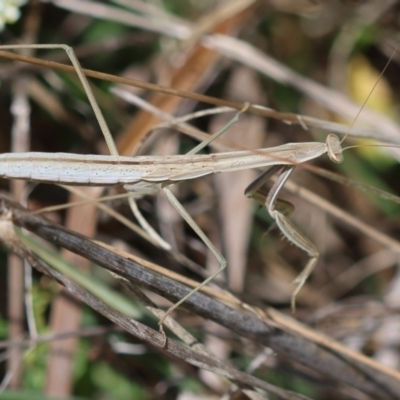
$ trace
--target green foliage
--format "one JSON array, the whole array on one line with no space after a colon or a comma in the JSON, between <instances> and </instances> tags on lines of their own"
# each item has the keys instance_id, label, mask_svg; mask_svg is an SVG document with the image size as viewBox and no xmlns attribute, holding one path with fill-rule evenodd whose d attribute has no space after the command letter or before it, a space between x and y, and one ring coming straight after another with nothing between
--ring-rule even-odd
<instances>
[{"instance_id":1,"label":"green foliage","mask_svg":"<svg viewBox=\"0 0 400 400\"><path fill-rule=\"evenodd\" d=\"M104 362L99 362L92 366L90 376L91 380L101 395L101 400L121 400L130 399L145 400L150 399L149 392L139 384L128 378L123 376Z\"/></svg>"},{"instance_id":2,"label":"green foliage","mask_svg":"<svg viewBox=\"0 0 400 400\"><path fill-rule=\"evenodd\" d=\"M8 320L5 318L0 314L0 339L6 339L8 336Z\"/></svg>"},{"instance_id":3,"label":"green foliage","mask_svg":"<svg viewBox=\"0 0 400 400\"><path fill-rule=\"evenodd\" d=\"M23 387L27 389L38 391L43 391L45 386L46 374L47 359L49 352L49 344L40 344L25 351L24 358L24 366Z\"/></svg>"},{"instance_id":4,"label":"green foliage","mask_svg":"<svg viewBox=\"0 0 400 400\"><path fill-rule=\"evenodd\" d=\"M23 390L16 391L5 391L0 394L0 400L58 400L58 398L45 396L43 393L37 391ZM80 397L73 396L63 397L63 400L85 400L84 398Z\"/></svg>"}]
</instances>

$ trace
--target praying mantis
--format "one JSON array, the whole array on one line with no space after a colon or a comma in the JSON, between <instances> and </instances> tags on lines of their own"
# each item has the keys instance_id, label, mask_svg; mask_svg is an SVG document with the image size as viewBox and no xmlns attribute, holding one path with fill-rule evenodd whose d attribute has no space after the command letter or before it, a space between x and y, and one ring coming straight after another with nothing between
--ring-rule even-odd
<instances>
[{"instance_id":1,"label":"praying mantis","mask_svg":"<svg viewBox=\"0 0 400 400\"><path fill-rule=\"evenodd\" d=\"M294 281L297 285L292 295L291 304L294 311L296 297L317 263L319 254L315 246L288 218L280 205L279 194L296 165L312 160L326 154L334 163L342 162L342 151L340 139L335 135L329 134L325 142L290 143L275 147L246 151L235 151L206 155L196 153L227 130L222 128L185 155L120 157L118 153L107 124L90 88L89 84L71 47L64 45L9 45L0 47L3 50L14 50L29 47L35 49L63 49L68 55L77 73L96 116L110 152L111 156L93 155L81 155L62 153L8 153L0 155L0 176L9 179L20 179L69 185L106 186L123 184L125 189L135 195L152 194L161 188L171 204L192 228L218 260L219 268L183 298L169 308L164 316L159 322L161 328L166 317L191 296L212 280L226 268L226 260L192 218L171 191L169 186L176 183L216 173L235 171L251 168L270 167L267 171L249 185L245 192L248 197L253 197L264 183L273 175L277 174L278 178L273 185L265 201L265 205L269 213L286 239L309 255L307 265ZM237 116L247 108L246 104Z\"/></svg>"}]
</instances>

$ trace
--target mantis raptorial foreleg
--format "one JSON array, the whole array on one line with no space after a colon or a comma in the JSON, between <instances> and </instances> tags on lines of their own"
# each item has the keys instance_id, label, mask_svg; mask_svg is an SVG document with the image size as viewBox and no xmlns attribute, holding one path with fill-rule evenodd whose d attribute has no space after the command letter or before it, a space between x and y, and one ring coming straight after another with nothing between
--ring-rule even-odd
<instances>
[{"instance_id":1,"label":"mantis raptorial foreleg","mask_svg":"<svg viewBox=\"0 0 400 400\"><path fill-rule=\"evenodd\" d=\"M280 191L294 170L294 166L286 166L277 165L270 168L261 175L246 188L245 193L246 197L254 197L263 184L269 180L271 176L277 173L280 175L270 190L265 200L265 205L270 215L275 221L282 234L286 237L286 239L304 251L310 258L302 272L295 278L293 282L298 284L291 297L291 307L294 313L296 297L307 279L312 272L319 258L319 253L315 246L290 220L286 215L287 205L277 197Z\"/></svg>"}]
</instances>

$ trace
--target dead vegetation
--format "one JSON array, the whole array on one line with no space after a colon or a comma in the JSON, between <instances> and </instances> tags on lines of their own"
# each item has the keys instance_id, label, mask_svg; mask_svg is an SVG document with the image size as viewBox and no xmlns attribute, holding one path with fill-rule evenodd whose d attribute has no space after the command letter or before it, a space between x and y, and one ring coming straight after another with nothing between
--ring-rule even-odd
<instances>
[{"instance_id":1,"label":"dead vegetation","mask_svg":"<svg viewBox=\"0 0 400 400\"><path fill-rule=\"evenodd\" d=\"M336 168L326 157L307 166L299 166L280 196L296 205L291 218L314 243L321 255L318 265L298 297L296 314L290 313L291 282L306 264L307 256L282 238L264 209L244 196L244 189L261 171L246 171L205 177L173 186L174 194L229 262L226 274L188 300L166 323L167 344L158 332L157 322L171 302L175 302L218 267L214 257L163 197L144 197L137 202L148 223L165 239L165 247L157 245L136 226L134 230L114 218L105 206L133 221L126 200L107 201L100 209L94 203L34 215L2 196L0 232L5 245L32 265L33 271L11 255L0 269L0 325L4 397L15 391L29 399L34 394L88 398L172 398L393 399L400 398L399 343L398 209L398 198L375 193L369 186L396 195L399 191L397 149L365 148L370 150L350 149L344 153L345 162ZM83 67L126 79L123 86L105 79L92 81L94 93L117 142L119 154L183 154L226 123L233 114L217 114L190 121L188 126L177 127L115 95L115 87L137 94L149 104L170 116L182 116L227 102L240 109L245 101L270 108L264 111L254 107L205 152L216 152L225 149L255 149L293 142L324 140L328 132L346 134L349 125L356 119L344 146L359 143L358 137L374 139L385 144L400 144L400 130L396 121L399 54L395 54L366 107L357 114L396 46L399 10L396 2L243 1L208 2L141 2L33 1L22 9L22 20L1 32L1 43L66 43L74 47ZM95 154L107 152L93 114L75 75L2 58L0 65L0 152L38 151ZM71 194L56 186L1 180L2 189L31 210L82 200L78 193ZM28 55L67 64L64 53L30 51ZM118 188L107 194L100 188L80 188L85 196L96 197L119 193ZM156 92L150 83L173 89L177 95ZM128 85L130 78L144 83L140 89ZM327 172L338 172L342 178L325 179Z\"/></svg>"}]
</instances>

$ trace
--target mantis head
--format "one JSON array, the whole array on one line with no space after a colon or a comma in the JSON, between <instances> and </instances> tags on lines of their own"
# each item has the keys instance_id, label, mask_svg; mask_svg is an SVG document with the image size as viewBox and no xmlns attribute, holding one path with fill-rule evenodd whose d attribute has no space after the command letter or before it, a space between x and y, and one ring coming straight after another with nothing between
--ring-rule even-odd
<instances>
[{"instance_id":1,"label":"mantis head","mask_svg":"<svg viewBox=\"0 0 400 400\"><path fill-rule=\"evenodd\" d=\"M326 139L327 151L329 157L332 161L336 163L340 163L343 161L343 157L341 143L338 137L339 136L337 136L333 134L329 134Z\"/></svg>"}]
</instances>

